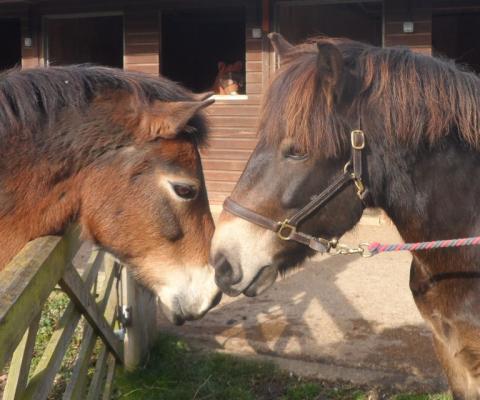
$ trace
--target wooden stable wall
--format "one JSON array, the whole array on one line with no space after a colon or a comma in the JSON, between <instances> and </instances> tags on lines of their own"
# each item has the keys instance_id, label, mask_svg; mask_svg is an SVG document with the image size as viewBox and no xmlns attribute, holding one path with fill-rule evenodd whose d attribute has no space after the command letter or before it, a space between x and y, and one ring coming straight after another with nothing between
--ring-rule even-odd
<instances>
[{"instance_id":1,"label":"wooden stable wall","mask_svg":"<svg viewBox=\"0 0 480 400\"><path fill-rule=\"evenodd\" d=\"M133 70L148 73L155 75L159 74L159 51L160 47L159 16L158 9L148 7L146 8L136 8L132 7L125 10L124 19L124 70Z\"/></svg>"},{"instance_id":2,"label":"wooden stable wall","mask_svg":"<svg viewBox=\"0 0 480 400\"><path fill-rule=\"evenodd\" d=\"M246 99L220 99L207 111L210 117L211 135L209 148L202 150L203 164L211 203L218 204L231 192L257 142L255 131L262 93L265 89L273 69L271 61L271 48L265 34L259 39L252 38L252 28L261 28L265 23L263 10L274 10L276 0L191 0L73 0L67 3L59 0L32 1L21 1L12 5L0 4L0 16L16 16L22 20L22 37L33 37L33 48L22 47L22 67L31 67L45 64L42 46L42 17L46 15L87 13L98 14L118 13L124 16L124 68L154 74L159 74L162 57L161 50L161 11L178 8L221 7L245 7L246 23ZM383 45L406 45L417 51L428 54L432 53L432 13L439 7L443 9L453 9L461 3L468 13L470 6L479 11L477 0L383 0L384 26ZM403 25L404 21L414 21L415 31L411 33L403 33ZM305 4L325 4L324 1L307 0ZM268 15L266 26L270 23L275 27L275 22ZM291 21L293 25L299 21Z\"/></svg>"},{"instance_id":3,"label":"wooden stable wall","mask_svg":"<svg viewBox=\"0 0 480 400\"><path fill-rule=\"evenodd\" d=\"M391 46L400 45L409 47L413 50L426 54L432 54L432 0L417 0L413 1L397 0L384 0L384 46ZM414 33L403 33L403 21L414 21Z\"/></svg>"},{"instance_id":4,"label":"wooden stable wall","mask_svg":"<svg viewBox=\"0 0 480 400\"><path fill-rule=\"evenodd\" d=\"M255 0L236 0L228 4L236 7L240 6L245 7L246 23L246 98L238 99L218 99L215 105L207 111L210 117L211 137L208 149L202 150L203 163L210 199L213 204L219 204L232 190L252 151L256 144L255 127L265 78L268 74L268 64L263 63L269 58L263 55L263 46L269 46L265 38L252 39L252 28L259 28L261 24L261 11L260 2ZM109 0L99 1L88 0L80 2L73 1L67 5L59 1L44 2L28 6L23 3L8 8L8 12L21 18L23 37L33 37L33 44L31 48L22 47L22 67L31 67L45 64L43 44L42 19L45 15L68 14L92 14L122 13L124 19L124 69L139 71L156 75L159 74L161 59L161 13L163 8L168 9L179 6L183 8L214 7L220 5L225 6L225 2L216 0L204 1L193 0L175 1L146 1L142 5L131 0L126 0L122 3ZM2 5L0 9L0 16L7 8Z\"/></svg>"},{"instance_id":5,"label":"wooden stable wall","mask_svg":"<svg viewBox=\"0 0 480 400\"><path fill-rule=\"evenodd\" d=\"M243 100L229 99L217 99L216 103L207 110L210 117L211 137L208 148L202 151L204 172L206 179L210 202L214 204L221 204L225 197L229 195L244 168L249 157L257 142L256 135L256 123L265 82L264 72L268 67L268 43L263 39L252 39L252 28L260 27L260 16L253 6L247 7L246 12L246 93L248 98Z\"/></svg>"}]
</instances>

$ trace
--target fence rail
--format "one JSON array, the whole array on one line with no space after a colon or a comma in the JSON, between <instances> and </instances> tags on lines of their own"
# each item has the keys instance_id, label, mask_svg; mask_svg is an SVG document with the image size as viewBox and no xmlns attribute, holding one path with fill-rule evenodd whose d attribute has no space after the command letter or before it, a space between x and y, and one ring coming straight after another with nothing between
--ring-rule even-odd
<instances>
[{"instance_id":1,"label":"fence rail","mask_svg":"<svg viewBox=\"0 0 480 400\"><path fill-rule=\"evenodd\" d=\"M63 395L63 399L110 399L116 365L121 364L128 369L135 369L144 358L155 335L156 306L155 297L129 277L125 268L110 255L99 249L93 249L85 265L75 267L72 261L83 243L79 238L79 228L73 227L62 237L50 236L37 239L27 244L0 273L0 374L8 365L8 375L3 394L3 400L22 399L47 399L76 330L82 318L86 321L80 346L71 375ZM47 345L33 370L31 365L42 309L51 293L58 287L69 297L70 302L57 322ZM101 347L96 349L98 354L92 379L87 378L97 339L101 338ZM119 318L121 309L128 310L131 315L131 324L123 318Z\"/></svg>"}]
</instances>

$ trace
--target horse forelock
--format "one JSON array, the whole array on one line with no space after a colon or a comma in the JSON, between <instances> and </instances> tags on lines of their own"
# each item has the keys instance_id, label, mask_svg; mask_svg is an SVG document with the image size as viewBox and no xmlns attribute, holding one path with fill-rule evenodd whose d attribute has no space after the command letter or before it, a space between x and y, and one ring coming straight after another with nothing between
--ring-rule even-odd
<instances>
[{"instance_id":1,"label":"horse forelock","mask_svg":"<svg viewBox=\"0 0 480 400\"><path fill-rule=\"evenodd\" d=\"M314 41L334 44L341 51L346 72L343 84L354 85L356 92L347 100L339 98L317 83L317 47L311 42L298 46L282 60L282 64L265 95L259 124L260 139L271 144L277 144L285 137L294 138L297 145L307 151L322 154L328 157L335 157L348 146L348 134L350 130L359 128L359 109L365 126L370 127L369 135L383 135L380 139L388 143L400 142L413 149L423 143L432 145L453 132L457 132L462 140L476 150L480 150L480 80L475 74L451 61L420 54L403 47L380 48L346 39L330 38L321 38ZM382 123L381 127L373 124Z\"/></svg>"}]
</instances>

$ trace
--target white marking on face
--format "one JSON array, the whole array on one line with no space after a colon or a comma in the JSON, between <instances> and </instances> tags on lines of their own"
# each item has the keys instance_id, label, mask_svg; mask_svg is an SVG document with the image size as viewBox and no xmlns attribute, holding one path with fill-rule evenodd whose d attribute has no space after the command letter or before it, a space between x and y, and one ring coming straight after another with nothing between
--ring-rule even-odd
<instances>
[{"instance_id":1,"label":"white marking on face","mask_svg":"<svg viewBox=\"0 0 480 400\"><path fill-rule=\"evenodd\" d=\"M201 317L208 311L219 292L214 279L214 268L209 265L179 265L165 266L163 260L148 259L144 265L148 265L150 270L156 270L157 280L153 285L161 303L166 316L170 319L175 315L179 315L188 319L196 319Z\"/></svg>"},{"instance_id":2,"label":"white marking on face","mask_svg":"<svg viewBox=\"0 0 480 400\"><path fill-rule=\"evenodd\" d=\"M273 257L279 249L280 245L276 236L273 232L262 228L240 218L233 218L226 221L222 221L217 227L212 242L212 254L222 253L226 257L233 269L241 268L242 274L242 280L231 287L233 289L240 292L245 290L252 282L262 268L273 263Z\"/></svg>"}]
</instances>

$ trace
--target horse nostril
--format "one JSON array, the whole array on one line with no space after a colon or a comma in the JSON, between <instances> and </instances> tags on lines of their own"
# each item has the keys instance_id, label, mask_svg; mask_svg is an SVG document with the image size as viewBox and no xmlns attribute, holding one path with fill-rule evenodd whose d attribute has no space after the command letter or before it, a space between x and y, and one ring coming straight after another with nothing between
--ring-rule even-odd
<instances>
[{"instance_id":1,"label":"horse nostril","mask_svg":"<svg viewBox=\"0 0 480 400\"><path fill-rule=\"evenodd\" d=\"M227 259L223 254L219 253L215 258L214 262L215 272L215 279L218 286L222 289L228 288L241 280L241 274L235 274L234 270L232 266Z\"/></svg>"}]
</instances>

